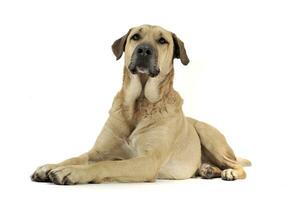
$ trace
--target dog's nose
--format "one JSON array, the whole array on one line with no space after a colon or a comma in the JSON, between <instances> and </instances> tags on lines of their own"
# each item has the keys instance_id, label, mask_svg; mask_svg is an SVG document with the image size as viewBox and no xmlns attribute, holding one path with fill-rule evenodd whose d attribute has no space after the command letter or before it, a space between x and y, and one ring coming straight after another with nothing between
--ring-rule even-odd
<instances>
[{"instance_id":1,"label":"dog's nose","mask_svg":"<svg viewBox=\"0 0 301 200\"><path fill-rule=\"evenodd\" d=\"M151 46L147 44L142 44L138 46L137 49L137 53L139 56L148 57L146 56L151 56L153 54L153 50Z\"/></svg>"}]
</instances>

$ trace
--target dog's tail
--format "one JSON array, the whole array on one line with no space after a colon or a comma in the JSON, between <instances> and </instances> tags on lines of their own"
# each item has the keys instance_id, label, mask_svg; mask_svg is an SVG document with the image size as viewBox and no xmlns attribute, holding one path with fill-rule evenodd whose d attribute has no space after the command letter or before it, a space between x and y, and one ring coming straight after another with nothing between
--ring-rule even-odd
<instances>
[{"instance_id":1,"label":"dog's tail","mask_svg":"<svg viewBox=\"0 0 301 200\"><path fill-rule=\"evenodd\" d=\"M244 167L252 166L252 165L251 161L248 160L243 158L237 157L237 162Z\"/></svg>"}]
</instances>

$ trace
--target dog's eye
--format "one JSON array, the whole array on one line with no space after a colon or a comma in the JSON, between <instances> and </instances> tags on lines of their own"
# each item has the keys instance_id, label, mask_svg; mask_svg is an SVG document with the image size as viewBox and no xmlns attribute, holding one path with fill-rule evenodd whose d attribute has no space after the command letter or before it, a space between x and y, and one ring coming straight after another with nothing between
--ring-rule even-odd
<instances>
[{"instance_id":1,"label":"dog's eye","mask_svg":"<svg viewBox=\"0 0 301 200\"><path fill-rule=\"evenodd\" d=\"M136 41L140 39L142 37L138 34L135 34L130 38Z\"/></svg>"},{"instance_id":2,"label":"dog's eye","mask_svg":"<svg viewBox=\"0 0 301 200\"><path fill-rule=\"evenodd\" d=\"M169 43L162 37L157 41L161 44L164 44Z\"/></svg>"}]
</instances>

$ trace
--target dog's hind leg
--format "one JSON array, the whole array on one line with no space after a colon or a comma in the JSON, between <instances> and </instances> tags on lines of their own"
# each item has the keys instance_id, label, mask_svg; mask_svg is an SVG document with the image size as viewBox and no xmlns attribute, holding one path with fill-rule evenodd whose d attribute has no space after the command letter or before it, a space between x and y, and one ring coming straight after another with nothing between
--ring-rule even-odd
<instances>
[{"instance_id":1,"label":"dog's hind leg","mask_svg":"<svg viewBox=\"0 0 301 200\"><path fill-rule=\"evenodd\" d=\"M236 158L234 152L228 144L225 138L218 130L211 126L205 123L189 118L187 119L192 123L196 130L200 138L202 149L202 157L206 157L208 161L214 165L218 169L222 170L220 175L223 180L228 180L243 179L247 176L242 166ZM211 170L218 171L214 168L210 168L206 167ZM216 175L219 173L215 173ZM202 170L202 165L201 168Z\"/></svg>"}]
</instances>

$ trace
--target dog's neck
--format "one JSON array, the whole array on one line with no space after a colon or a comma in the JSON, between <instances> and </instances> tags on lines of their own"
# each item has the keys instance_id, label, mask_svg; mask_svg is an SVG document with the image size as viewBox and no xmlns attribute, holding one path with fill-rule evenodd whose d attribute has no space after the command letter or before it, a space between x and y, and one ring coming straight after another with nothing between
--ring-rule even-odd
<instances>
[{"instance_id":1,"label":"dog's neck","mask_svg":"<svg viewBox=\"0 0 301 200\"><path fill-rule=\"evenodd\" d=\"M168 74L164 75L160 74L153 78L142 75L130 73L128 69L125 67L124 72L123 84L122 89L119 94L122 112L128 122L135 127L140 120L145 118L154 116L158 114L162 117L163 116L172 116L176 112L181 112L182 101L183 102L180 96L173 88L173 84L174 72L173 68Z\"/></svg>"},{"instance_id":2,"label":"dog's neck","mask_svg":"<svg viewBox=\"0 0 301 200\"><path fill-rule=\"evenodd\" d=\"M173 89L173 83L174 71L173 69L166 75L159 74L157 77L152 78L147 75L143 74L132 74L124 67L124 71L122 91L124 95L124 100L125 104L129 105L134 104L137 99L144 99L150 103L156 103L163 100Z\"/></svg>"}]
</instances>

